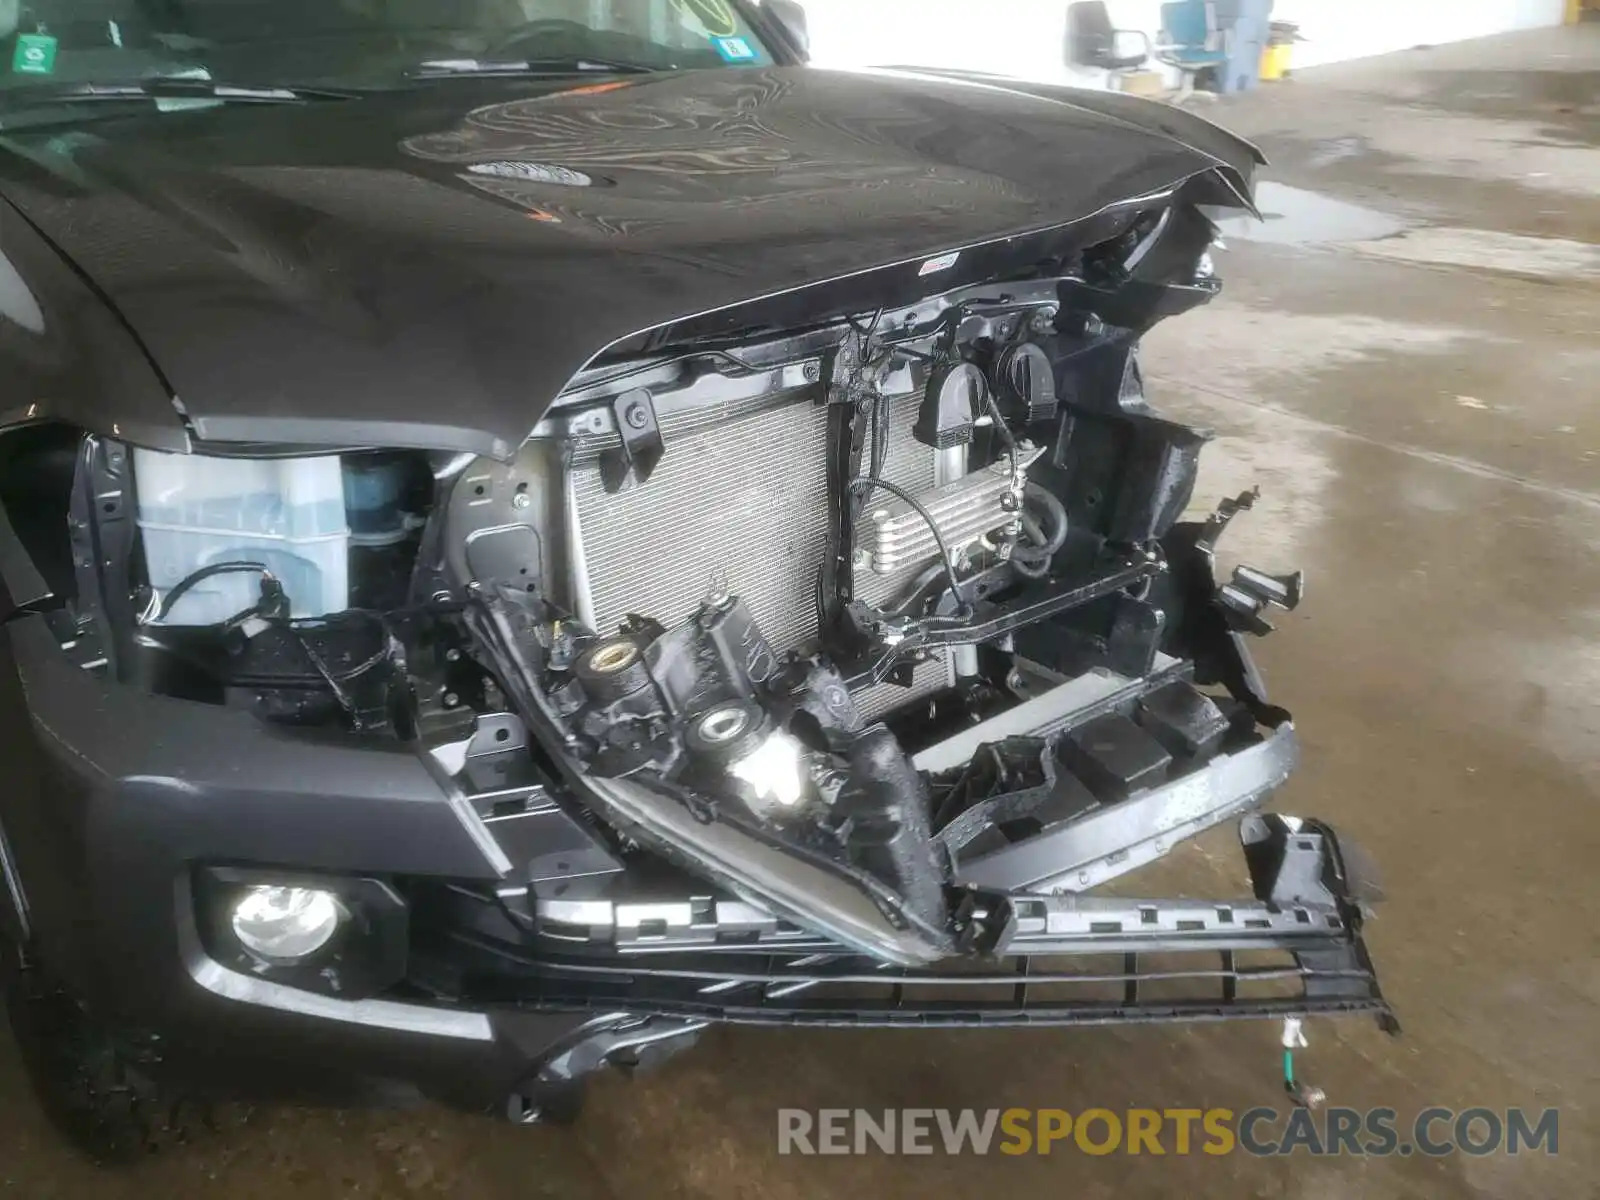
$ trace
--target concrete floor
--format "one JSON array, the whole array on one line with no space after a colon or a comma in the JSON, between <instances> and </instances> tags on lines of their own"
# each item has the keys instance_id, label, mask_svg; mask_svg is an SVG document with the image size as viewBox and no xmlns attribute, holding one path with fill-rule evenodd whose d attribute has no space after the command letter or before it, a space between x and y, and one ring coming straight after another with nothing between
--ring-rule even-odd
<instances>
[{"instance_id":1,"label":"concrete floor","mask_svg":"<svg viewBox=\"0 0 1600 1200\"><path fill-rule=\"evenodd\" d=\"M1391 899L1371 928L1371 946L1407 1033L1390 1041L1365 1022L1316 1023L1302 1071L1350 1106L1562 1106L1561 1157L1352 1160L1136 1157L784 1159L774 1153L778 1106L1227 1106L1238 1110L1279 1100L1275 1030L1261 1024L1181 1030L916 1034L724 1031L651 1077L603 1082L576 1130L522 1130L449 1114L267 1112L124 1176L97 1175L58 1147L25 1094L10 1043L0 1039L0 1192L26 1197L284 1196L625 1197L903 1197L1017 1194L1346 1197L1594 1196L1600 1080L1600 808L1600 625L1600 26L1499 39L1332 68L1215 107L1215 116L1262 141L1283 188L1267 194L1268 223L1218 256L1229 287L1218 304L1159 330L1149 341L1151 392L1161 404L1219 430L1203 482L1205 501L1259 481L1264 502L1231 533L1228 551L1272 569L1306 568L1310 598L1261 649L1263 664L1305 735L1306 764L1279 799L1283 811L1328 818L1362 841L1385 866ZM1244 884L1229 832L1217 832L1149 873L1140 887L1232 895Z\"/></svg>"}]
</instances>

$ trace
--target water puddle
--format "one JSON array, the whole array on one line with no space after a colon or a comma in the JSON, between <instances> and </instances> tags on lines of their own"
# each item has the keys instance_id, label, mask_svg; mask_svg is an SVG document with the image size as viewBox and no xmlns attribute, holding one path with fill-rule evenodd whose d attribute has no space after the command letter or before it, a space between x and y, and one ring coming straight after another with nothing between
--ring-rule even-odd
<instances>
[{"instance_id":1,"label":"water puddle","mask_svg":"<svg viewBox=\"0 0 1600 1200\"><path fill-rule=\"evenodd\" d=\"M1435 227L1411 231L1402 237L1393 237L1355 245L1352 249L1366 255L1413 263L1507 273L1552 280L1581 280L1600 279L1600 246L1565 239L1535 237L1488 230Z\"/></svg>"},{"instance_id":2,"label":"water puddle","mask_svg":"<svg viewBox=\"0 0 1600 1200\"><path fill-rule=\"evenodd\" d=\"M1261 181L1256 187L1256 203L1263 216L1260 221L1234 210L1207 209L1224 239L1301 247L1338 246L1361 255L1417 264L1509 273L1535 278L1589 280L1600 277L1600 245L1563 239L1445 226L1430 226L1386 212L1273 181Z\"/></svg>"},{"instance_id":3,"label":"water puddle","mask_svg":"<svg viewBox=\"0 0 1600 1200\"><path fill-rule=\"evenodd\" d=\"M1224 238L1284 245L1313 245L1374 240L1390 237L1408 228L1411 223L1387 213L1273 181L1262 181L1256 187L1256 201L1263 218L1260 222L1246 214L1231 214L1216 220Z\"/></svg>"}]
</instances>

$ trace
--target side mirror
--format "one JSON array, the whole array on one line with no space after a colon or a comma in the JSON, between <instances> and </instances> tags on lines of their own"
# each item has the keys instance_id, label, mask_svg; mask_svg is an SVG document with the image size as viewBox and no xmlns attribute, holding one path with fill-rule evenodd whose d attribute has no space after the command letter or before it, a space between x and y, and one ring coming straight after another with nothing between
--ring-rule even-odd
<instances>
[{"instance_id":1,"label":"side mirror","mask_svg":"<svg viewBox=\"0 0 1600 1200\"><path fill-rule=\"evenodd\" d=\"M780 26L803 55L809 56L810 49L808 19L804 6L797 0L764 0L763 9Z\"/></svg>"}]
</instances>

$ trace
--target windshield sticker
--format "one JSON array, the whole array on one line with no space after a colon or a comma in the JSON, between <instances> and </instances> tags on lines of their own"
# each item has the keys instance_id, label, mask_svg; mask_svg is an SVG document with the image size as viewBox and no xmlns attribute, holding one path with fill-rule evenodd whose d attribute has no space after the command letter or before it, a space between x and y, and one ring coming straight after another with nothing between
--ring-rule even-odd
<instances>
[{"instance_id":1,"label":"windshield sticker","mask_svg":"<svg viewBox=\"0 0 1600 1200\"><path fill-rule=\"evenodd\" d=\"M738 31L738 22L726 0L672 0L673 5L689 23L698 23L708 37L735 36Z\"/></svg>"},{"instance_id":2,"label":"windshield sticker","mask_svg":"<svg viewBox=\"0 0 1600 1200\"><path fill-rule=\"evenodd\" d=\"M715 37L710 40L720 56L727 62L748 62L756 59L756 53L746 38L735 36Z\"/></svg>"},{"instance_id":3,"label":"windshield sticker","mask_svg":"<svg viewBox=\"0 0 1600 1200\"><path fill-rule=\"evenodd\" d=\"M924 262L917 273L920 277L946 270L954 266L960 256L960 251L955 251L932 258Z\"/></svg>"},{"instance_id":4,"label":"windshield sticker","mask_svg":"<svg viewBox=\"0 0 1600 1200\"><path fill-rule=\"evenodd\" d=\"M58 44L56 37L40 34L19 34L17 38L11 67L15 73L48 75L54 73Z\"/></svg>"}]
</instances>

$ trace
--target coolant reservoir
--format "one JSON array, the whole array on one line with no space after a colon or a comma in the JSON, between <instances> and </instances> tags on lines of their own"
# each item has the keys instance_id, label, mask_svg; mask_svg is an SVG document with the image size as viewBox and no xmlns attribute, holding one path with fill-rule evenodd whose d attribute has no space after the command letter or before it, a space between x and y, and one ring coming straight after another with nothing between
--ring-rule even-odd
<instances>
[{"instance_id":1,"label":"coolant reservoir","mask_svg":"<svg viewBox=\"0 0 1600 1200\"><path fill-rule=\"evenodd\" d=\"M222 562L262 563L282 584L295 618L314 617L347 609L349 541L340 457L331 456L269 460L216 458L135 449L134 465L140 527L150 583L163 597L197 571ZM251 607L260 598L259 577L246 572L210 575L182 594L162 624L201 625L221 622Z\"/></svg>"}]
</instances>

